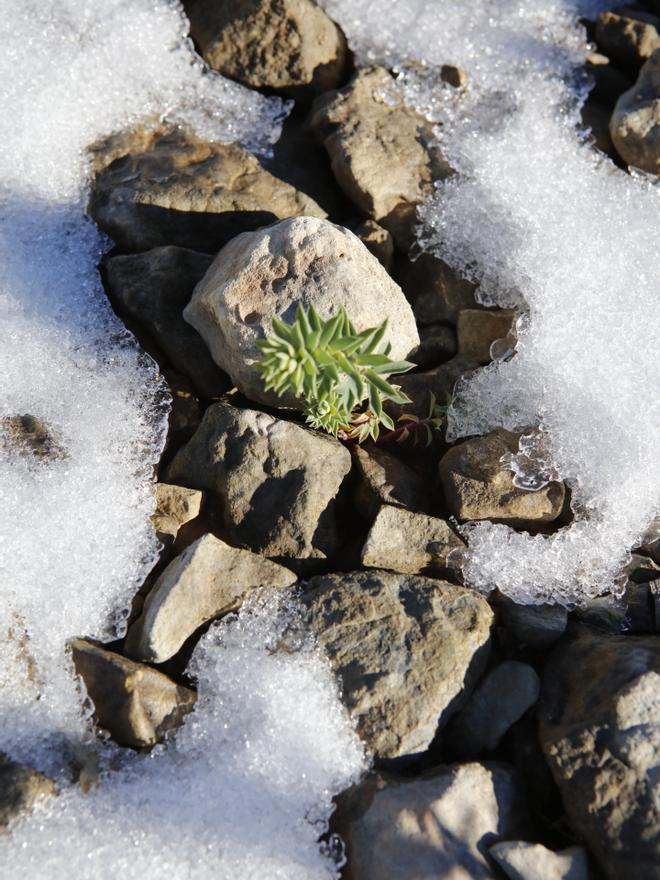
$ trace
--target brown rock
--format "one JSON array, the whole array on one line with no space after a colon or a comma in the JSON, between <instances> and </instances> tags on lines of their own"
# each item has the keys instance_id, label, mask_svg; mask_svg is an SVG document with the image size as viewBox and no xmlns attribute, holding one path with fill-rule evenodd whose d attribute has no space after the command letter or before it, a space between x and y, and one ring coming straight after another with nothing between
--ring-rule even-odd
<instances>
[{"instance_id":1,"label":"brown rock","mask_svg":"<svg viewBox=\"0 0 660 880\"><path fill-rule=\"evenodd\" d=\"M427 484L423 477L390 452L373 446L356 446L351 449L358 479L354 494L354 502L358 510L367 520L372 521L383 504L394 505L417 511L423 511L427 509L429 501Z\"/></svg>"},{"instance_id":2,"label":"brown rock","mask_svg":"<svg viewBox=\"0 0 660 880\"><path fill-rule=\"evenodd\" d=\"M660 19L648 15L646 21L613 12L603 12L597 19L595 31L595 40L601 52L624 67L636 69L660 47L660 35L658 29Z\"/></svg>"},{"instance_id":3,"label":"brown rock","mask_svg":"<svg viewBox=\"0 0 660 880\"><path fill-rule=\"evenodd\" d=\"M445 324L434 324L419 327L420 345L410 358L418 366L426 369L438 366L454 357L457 352L457 340L455 328Z\"/></svg>"},{"instance_id":4,"label":"brown rock","mask_svg":"<svg viewBox=\"0 0 660 880\"><path fill-rule=\"evenodd\" d=\"M56 793L55 783L50 779L32 768L12 761L7 756L0 752L0 833L8 831L13 822L25 813L29 813L38 802L52 796Z\"/></svg>"},{"instance_id":5,"label":"brown rock","mask_svg":"<svg viewBox=\"0 0 660 880\"><path fill-rule=\"evenodd\" d=\"M393 270L393 276L402 288L411 303L416 319L420 324L435 324L441 322L455 324L462 309L471 309L476 306L475 293L476 285L462 278L443 261L426 252L413 261L401 256L396 260Z\"/></svg>"},{"instance_id":6,"label":"brown rock","mask_svg":"<svg viewBox=\"0 0 660 880\"><path fill-rule=\"evenodd\" d=\"M57 461L68 457L65 449L56 433L45 421L31 414L21 414L23 415L3 416L0 420L0 442L6 448L19 454L24 457L41 463Z\"/></svg>"},{"instance_id":7,"label":"brown rock","mask_svg":"<svg viewBox=\"0 0 660 880\"><path fill-rule=\"evenodd\" d=\"M621 157L627 164L655 174L660 174L660 49L658 49L644 65L634 86L619 97L611 119L609 129L615 148Z\"/></svg>"},{"instance_id":8,"label":"brown rock","mask_svg":"<svg viewBox=\"0 0 660 880\"><path fill-rule=\"evenodd\" d=\"M406 373L397 378L397 382L403 391L411 399L411 403L399 406L386 404L386 408L395 418L404 413L416 414L419 418L425 418L428 414L430 402L430 395L433 394L438 404L444 405L448 396L452 394L457 381L464 376L468 375L478 368L477 362L460 354L433 369L422 372Z\"/></svg>"},{"instance_id":9,"label":"brown rock","mask_svg":"<svg viewBox=\"0 0 660 880\"><path fill-rule=\"evenodd\" d=\"M366 220L354 229L355 234L384 267L388 271L390 270L393 258L394 246L392 238L389 232L373 220Z\"/></svg>"},{"instance_id":10,"label":"brown rock","mask_svg":"<svg viewBox=\"0 0 660 880\"><path fill-rule=\"evenodd\" d=\"M157 532L175 538L180 527L199 515L204 494L199 490L163 483L157 483L155 488L156 500L156 508L151 518Z\"/></svg>"},{"instance_id":11,"label":"brown rock","mask_svg":"<svg viewBox=\"0 0 660 880\"><path fill-rule=\"evenodd\" d=\"M464 309L459 312L457 324L458 349L460 354L475 361L482 365L492 362L491 347L496 340L509 340L507 344L512 348L515 346L515 326L516 314L514 310L506 309Z\"/></svg>"}]
</instances>

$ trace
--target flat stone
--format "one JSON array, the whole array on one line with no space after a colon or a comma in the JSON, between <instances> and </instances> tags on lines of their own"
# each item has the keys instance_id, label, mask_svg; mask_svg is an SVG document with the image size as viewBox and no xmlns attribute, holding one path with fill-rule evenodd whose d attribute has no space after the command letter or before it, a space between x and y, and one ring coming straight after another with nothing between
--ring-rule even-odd
<instances>
[{"instance_id":1,"label":"flat stone","mask_svg":"<svg viewBox=\"0 0 660 880\"><path fill-rule=\"evenodd\" d=\"M367 220L357 226L354 231L356 235L373 255L377 258L388 272L391 267L393 258L394 248L393 239L389 232L373 220Z\"/></svg>"},{"instance_id":2,"label":"flat stone","mask_svg":"<svg viewBox=\"0 0 660 880\"><path fill-rule=\"evenodd\" d=\"M423 574L433 576L445 575L460 566L449 557L452 552L465 549L465 543L444 520L385 504L380 510L369 532L361 554L361 562L365 567L386 569L405 574Z\"/></svg>"},{"instance_id":3,"label":"flat stone","mask_svg":"<svg viewBox=\"0 0 660 880\"><path fill-rule=\"evenodd\" d=\"M508 339L511 348L515 347L515 326L516 314L514 310L506 309L463 309L458 313L457 328L458 350L461 355L474 360L479 364L484 365L492 361L491 348L495 341Z\"/></svg>"},{"instance_id":4,"label":"flat stone","mask_svg":"<svg viewBox=\"0 0 660 880\"><path fill-rule=\"evenodd\" d=\"M98 226L110 236L122 251L132 252L173 245L213 254L236 235L274 222L280 218L300 215L325 216L325 212L309 197L271 175L252 154L234 145L206 141L176 133L157 138L146 151L131 153L114 161L95 178L88 209Z\"/></svg>"},{"instance_id":5,"label":"flat stone","mask_svg":"<svg viewBox=\"0 0 660 880\"><path fill-rule=\"evenodd\" d=\"M303 620L317 636L339 678L344 702L366 747L379 758L392 758L419 753L428 748L438 729L458 707L483 668L489 644L492 613L486 601L475 592L440 581L375 570L367 572L325 575L311 578L301 599L304 609Z\"/></svg>"},{"instance_id":6,"label":"flat stone","mask_svg":"<svg viewBox=\"0 0 660 880\"><path fill-rule=\"evenodd\" d=\"M86 640L75 639L70 644L76 672L82 677L88 695L94 705L95 718L99 726L106 729L118 744L138 748L149 747L163 740L168 733L181 725L186 714L192 711L196 698L194 691L176 683L160 672Z\"/></svg>"},{"instance_id":7,"label":"flat stone","mask_svg":"<svg viewBox=\"0 0 660 880\"><path fill-rule=\"evenodd\" d=\"M199 515L204 495L202 491L164 483L157 483L155 489L156 508L151 519L157 532L175 538L181 526L193 519Z\"/></svg>"},{"instance_id":8,"label":"flat stone","mask_svg":"<svg viewBox=\"0 0 660 880\"><path fill-rule=\"evenodd\" d=\"M149 662L162 663L176 654L187 639L206 623L239 608L246 595L257 587L282 588L292 585L297 577L290 570L249 551L233 547L210 534L205 534L189 546L169 564L159 577L147 597L141 615L130 628L127 640L127 651L135 658Z\"/></svg>"},{"instance_id":9,"label":"flat stone","mask_svg":"<svg viewBox=\"0 0 660 880\"><path fill-rule=\"evenodd\" d=\"M513 482L513 472L500 462L504 455L517 452L519 435L498 428L489 434L462 442L449 450L442 458L439 465L439 476L448 506L452 514L462 521L488 519L493 521L514 523L519 525L550 522L557 518L562 510L565 494L564 483L554 481L535 491L518 488Z\"/></svg>"},{"instance_id":10,"label":"flat stone","mask_svg":"<svg viewBox=\"0 0 660 880\"><path fill-rule=\"evenodd\" d=\"M653 54L642 68L636 83L631 89L623 93L617 102L611 118L609 129L615 147L618 153L627 164L655 174L660 174L660 47Z\"/></svg>"},{"instance_id":11,"label":"flat stone","mask_svg":"<svg viewBox=\"0 0 660 880\"><path fill-rule=\"evenodd\" d=\"M554 605L526 605L518 604L506 597L502 597L499 603L499 614L502 625L521 643L538 648L546 648L559 639L565 632L568 620L568 613L565 607Z\"/></svg>"},{"instance_id":12,"label":"flat stone","mask_svg":"<svg viewBox=\"0 0 660 880\"><path fill-rule=\"evenodd\" d=\"M56 431L44 420L31 414L4 416L0 418L0 444L10 451L17 453L24 458L42 463L47 463L65 459L68 455Z\"/></svg>"},{"instance_id":13,"label":"flat stone","mask_svg":"<svg viewBox=\"0 0 660 880\"><path fill-rule=\"evenodd\" d=\"M595 40L598 47L605 55L625 67L636 69L660 47L659 19L653 16L648 16L646 21L614 12L605 12L597 17L595 32Z\"/></svg>"},{"instance_id":14,"label":"flat stone","mask_svg":"<svg viewBox=\"0 0 660 880\"><path fill-rule=\"evenodd\" d=\"M556 852L550 850L541 844L537 844L524 841L502 841L493 845L489 850L489 854L497 863L510 880L588 880L589 876L588 855L582 847L572 847Z\"/></svg>"},{"instance_id":15,"label":"flat stone","mask_svg":"<svg viewBox=\"0 0 660 880\"><path fill-rule=\"evenodd\" d=\"M456 324L460 311L464 309L474 309L476 305L475 293L476 285L462 278L443 261L429 253L423 253L413 261L403 256L398 256L393 267L393 276L411 303L416 320L421 324L435 324L441 322Z\"/></svg>"},{"instance_id":16,"label":"flat stone","mask_svg":"<svg viewBox=\"0 0 660 880\"><path fill-rule=\"evenodd\" d=\"M339 86L347 67L348 51L343 33L318 5L310 0L188 0L185 8L191 24L191 34L209 65L223 74L252 88L267 88L297 100L310 100L316 95Z\"/></svg>"},{"instance_id":17,"label":"flat stone","mask_svg":"<svg viewBox=\"0 0 660 880\"><path fill-rule=\"evenodd\" d=\"M338 546L334 502L344 478L352 467L350 453L342 444L330 437L257 411L237 408L225 403L217 403L207 409L199 429L191 439L176 455L165 471L164 479L168 482L214 493L207 506L218 502L229 541L234 545L285 561L327 558Z\"/></svg>"},{"instance_id":18,"label":"flat stone","mask_svg":"<svg viewBox=\"0 0 660 880\"><path fill-rule=\"evenodd\" d=\"M425 511L429 503L428 485L423 476L418 473L396 456L386 450L373 446L354 445L351 449L358 481L353 494L354 504L363 517L372 522L383 504L394 505L417 511Z\"/></svg>"},{"instance_id":19,"label":"flat stone","mask_svg":"<svg viewBox=\"0 0 660 880\"><path fill-rule=\"evenodd\" d=\"M215 360L231 377L237 388L252 400L272 406L302 406L291 393L280 398L272 391L264 392L262 376L254 364L263 357L256 342L271 333L273 317L292 323L298 305L308 308L313 305L323 320L335 316L342 304L358 332L376 326L385 318L389 323L387 341L392 345L391 358L403 359L420 343L414 317L404 295L379 262L352 232L316 217L300 217L283 221L265 229L237 236L220 252L195 291L190 303L184 311L184 317L202 336Z\"/></svg>"},{"instance_id":20,"label":"flat stone","mask_svg":"<svg viewBox=\"0 0 660 880\"><path fill-rule=\"evenodd\" d=\"M31 767L13 761L0 751L0 834L8 831L16 820L32 810L37 803L56 794L56 787L53 781Z\"/></svg>"},{"instance_id":21,"label":"flat stone","mask_svg":"<svg viewBox=\"0 0 660 880\"><path fill-rule=\"evenodd\" d=\"M585 627L576 628L558 643L545 667L542 698L539 709L541 744L558 786L571 824L584 839L599 863L605 877L615 880L637 880L658 877L658 848L660 844L660 807L657 796L657 783L660 772L660 643L656 636L615 636L599 634Z\"/></svg>"}]
</instances>

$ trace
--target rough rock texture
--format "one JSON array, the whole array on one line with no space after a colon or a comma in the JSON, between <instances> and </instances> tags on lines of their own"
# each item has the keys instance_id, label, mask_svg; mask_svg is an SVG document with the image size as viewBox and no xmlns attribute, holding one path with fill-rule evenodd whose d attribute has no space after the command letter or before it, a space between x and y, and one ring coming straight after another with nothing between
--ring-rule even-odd
<instances>
[{"instance_id":1,"label":"rough rock texture","mask_svg":"<svg viewBox=\"0 0 660 880\"><path fill-rule=\"evenodd\" d=\"M4 416L0 418L0 444L9 450L36 462L47 463L67 458L67 452L58 437L56 431L43 420L31 414Z\"/></svg>"},{"instance_id":2,"label":"rough rock texture","mask_svg":"<svg viewBox=\"0 0 660 880\"><path fill-rule=\"evenodd\" d=\"M447 324L434 324L419 326L420 346L410 359L418 366L426 369L438 366L454 357L457 352L457 341L455 329Z\"/></svg>"},{"instance_id":3,"label":"rough rock texture","mask_svg":"<svg viewBox=\"0 0 660 880\"><path fill-rule=\"evenodd\" d=\"M233 544L272 557L292 560L323 559L335 550L338 542L335 517L334 500L351 465L350 453L339 441L260 412L238 409L223 402L208 407L198 430L186 446L180 450L166 470L165 479L178 485L207 490L219 501L229 541Z\"/></svg>"},{"instance_id":4,"label":"rough rock texture","mask_svg":"<svg viewBox=\"0 0 660 880\"><path fill-rule=\"evenodd\" d=\"M433 181L447 176L451 170L443 158L433 136L431 124L413 109L404 104L391 76L385 68L362 68L345 89L320 96L312 107L309 123L328 151L337 181L351 200L371 218L390 231L398 247L407 250L413 240L413 227L416 221L415 209L431 191Z\"/></svg>"},{"instance_id":5,"label":"rough rock texture","mask_svg":"<svg viewBox=\"0 0 660 880\"><path fill-rule=\"evenodd\" d=\"M234 145L207 142L178 134L161 137L147 150L126 155L110 164L95 180L88 209L95 222L125 251L142 251L165 245L173 245L213 253L241 231L252 230L281 218L303 214L324 217L324 212L312 199L274 177L262 167L254 156Z\"/></svg>"},{"instance_id":6,"label":"rough rock texture","mask_svg":"<svg viewBox=\"0 0 660 880\"><path fill-rule=\"evenodd\" d=\"M489 854L501 868L509 880L588 880L589 876L588 856L585 850L579 847L571 847L561 851L553 852L542 845L521 841L503 841L493 845L489 850Z\"/></svg>"},{"instance_id":7,"label":"rough rock texture","mask_svg":"<svg viewBox=\"0 0 660 880\"><path fill-rule=\"evenodd\" d=\"M499 619L502 624L513 636L516 640L524 644L540 648L545 648L552 644L560 638L566 630L568 615L566 608L556 605L521 605L506 597L501 597L499 604Z\"/></svg>"},{"instance_id":8,"label":"rough rock texture","mask_svg":"<svg viewBox=\"0 0 660 880\"><path fill-rule=\"evenodd\" d=\"M97 723L108 731L118 744L139 748L151 746L163 740L168 732L180 726L184 718L193 708L196 698L195 692L174 682L160 672L82 639L77 639L70 642L75 669L84 681L87 694L93 703Z\"/></svg>"},{"instance_id":9,"label":"rough rock texture","mask_svg":"<svg viewBox=\"0 0 660 880\"><path fill-rule=\"evenodd\" d=\"M209 65L223 74L252 88L266 87L298 100L310 100L316 95L338 86L345 72L348 54L345 38L335 23L312 0L187 0L186 10L191 22L191 34Z\"/></svg>"},{"instance_id":10,"label":"rough rock texture","mask_svg":"<svg viewBox=\"0 0 660 880\"><path fill-rule=\"evenodd\" d=\"M308 307L313 304L322 318L332 317L343 304L351 320L359 331L376 325L386 317L389 321L388 340L392 346L393 359L403 358L418 345L419 339L412 311L401 290L355 235L346 229L313 217L301 217L283 221L260 231L237 236L220 253L196 289L184 315L205 340L216 363L228 372L237 388L253 400L271 405L295 405L293 396L279 397L273 392L264 393L262 377L253 364L262 357L256 346L256 341L270 334L273 316L291 323L299 304Z\"/></svg>"},{"instance_id":11,"label":"rough rock texture","mask_svg":"<svg viewBox=\"0 0 660 880\"><path fill-rule=\"evenodd\" d=\"M455 324L462 309L472 309L476 307L475 292L476 288L475 284L459 277L445 262L430 254L424 253L413 261L405 257L399 257L395 262L393 269L393 276L411 303L416 320L421 324L432 324L443 322Z\"/></svg>"},{"instance_id":12,"label":"rough rock texture","mask_svg":"<svg viewBox=\"0 0 660 880\"><path fill-rule=\"evenodd\" d=\"M461 355L473 359L483 365L492 361L491 346L497 340L511 339L511 348L515 343L515 311L507 309L464 309L459 312L457 323L458 350Z\"/></svg>"},{"instance_id":13,"label":"rough rock texture","mask_svg":"<svg viewBox=\"0 0 660 880\"><path fill-rule=\"evenodd\" d=\"M423 372L407 373L400 376L397 383L412 401L402 406L386 403L386 408L394 418L405 412L424 418L428 415L431 392L435 395L436 400L440 405L444 405L448 395L452 394L456 382L463 376L468 375L478 368L477 362L458 354L450 360L432 369Z\"/></svg>"},{"instance_id":14,"label":"rough rock texture","mask_svg":"<svg viewBox=\"0 0 660 880\"><path fill-rule=\"evenodd\" d=\"M446 880L492 880L493 874L486 857L487 848L499 839L520 835L524 822L517 778L507 765L470 763L461 766L439 767L432 773L416 779L406 780L373 774L344 797L343 811L346 818L340 827L347 846L348 864L343 876L350 880Z\"/></svg>"},{"instance_id":15,"label":"rough rock texture","mask_svg":"<svg viewBox=\"0 0 660 880\"><path fill-rule=\"evenodd\" d=\"M501 663L490 671L479 683L465 705L450 723L445 733L444 742L450 747L453 754L462 757L478 757L482 752L494 750L506 732L530 708L537 702L540 690L540 681L534 669L528 664L510 660Z\"/></svg>"},{"instance_id":16,"label":"rough rock texture","mask_svg":"<svg viewBox=\"0 0 660 880\"><path fill-rule=\"evenodd\" d=\"M453 515L462 521L487 519L503 522L513 522L519 524L552 522L561 512L565 495L564 483L551 482L535 492L517 488L513 482L513 473L500 462L503 455L518 452L518 434L498 429L486 435L462 442L448 451L439 462L439 474L447 503Z\"/></svg>"},{"instance_id":17,"label":"rough rock texture","mask_svg":"<svg viewBox=\"0 0 660 880\"><path fill-rule=\"evenodd\" d=\"M351 450L358 480L353 495L353 500L358 511L370 522L374 519L383 504L395 505L416 511L425 511L429 503L428 485L424 478L392 453L378 447L354 445Z\"/></svg>"},{"instance_id":18,"label":"rough rock texture","mask_svg":"<svg viewBox=\"0 0 660 880\"><path fill-rule=\"evenodd\" d=\"M319 576L310 580L301 600L305 608L304 619L317 635L341 681L344 702L356 723L357 731L369 749L382 759L418 753L426 749L434 738L437 729L459 705L458 698L471 688L485 661L489 643L492 613L486 601L473 592L444 582L374 570L365 572Z\"/></svg>"},{"instance_id":19,"label":"rough rock texture","mask_svg":"<svg viewBox=\"0 0 660 880\"><path fill-rule=\"evenodd\" d=\"M163 483L157 483L155 491L156 499L156 508L151 518L157 532L162 535L176 536L180 527L199 515L203 498L203 492L194 489Z\"/></svg>"},{"instance_id":20,"label":"rough rock texture","mask_svg":"<svg viewBox=\"0 0 660 880\"><path fill-rule=\"evenodd\" d=\"M609 880L656 880L660 874L657 855L660 844L660 806L656 795L660 769L660 643L656 637L616 636L602 635L583 627L577 628L557 644L545 669L542 698L539 711L541 742L572 824L584 838Z\"/></svg>"},{"instance_id":21,"label":"rough rock texture","mask_svg":"<svg viewBox=\"0 0 660 880\"><path fill-rule=\"evenodd\" d=\"M0 752L0 833L6 832L14 821L24 814L30 812L37 802L45 798L53 796L56 792L56 787L52 780L30 767L12 761L7 756Z\"/></svg>"},{"instance_id":22,"label":"rough rock texture","mask_svg":"<svg viewBox=\"0 0 660 880\"><path fill-rule=\"evenodd\" d=\"M131 626L127 640L127 652L138 659L161 664L177 653L186 640L202 626L209 621L238 608L247 593L259 586L278 588L291 586L297 577L289 570L256 554L229 545L210 534L205 534L187 548L166 567L147 596L140 618Z\"/></svg>"},{"instance_id":23,"label":"rough rock texture","mask_svg":"<svg viewBox=\"0 0 660 880\"><path fill-rule=\"evenodd\" d=\"M357 237L364 243L367 248L379 261L384 266L386 270L390 270L392 262L394 250L393 240L391 234L385 229L373 220L367 220L357 226L354 231Z\"/></svg>"},{"instance_id":24,"label":"rough rock texture","mask_svg":"<svg viewBox=\"0 0 660 880\"><path fill-rule=\"evenodd\" d=\"M660 35L658 30L660 19L653 16L630 17L612 12L603 12L597 19L595 31L595 40L600 50L607 56L625 67L634 69L639 67L656 49L660 48Z\"/></svg>"},{"instance_id":25,"label":"rough rock texture","mask_svg":"<svg viewBox=\"0 0 660 880\"><path fill-rule=\"evenodd\" d=\"M365 567L382 568L406 574L442 575L459 567L450 557L451 553L465 548L465 544L444 520L385 504L376 517L362 550L361 561Z\"/></svg>"},{"instance_id":26,"label":"rough rock texture","mask_svg":"<svg viewBox=\"0 0 660 880\"><path fill-rule=\"evenodd\" d=\"M660 49L657 49L652 56L643 66L638 79L633 87L621 95L615 107L610 123L610 133L615 147L622 159L628 164L655 174L660 174Z\"/></svg>"},{"instance_id":27,"label":"rough rock texture","mask_svg":"<svg viewBox=\"0 0 660 880\"><path fill-rule=\"evenodd\" d=\"M149 332L175 370L184 374L192 381L200 396L208 398L217 397L228 388L228 378L213 361L204 342L199 335L183 318L183 310L189 301L195 285L203 276L213 260L213 256L178 247L162 247L140 254L115 256L106 261L107 289L112 299L125 314L136 321Z\"/></svg>"}]
</instances>

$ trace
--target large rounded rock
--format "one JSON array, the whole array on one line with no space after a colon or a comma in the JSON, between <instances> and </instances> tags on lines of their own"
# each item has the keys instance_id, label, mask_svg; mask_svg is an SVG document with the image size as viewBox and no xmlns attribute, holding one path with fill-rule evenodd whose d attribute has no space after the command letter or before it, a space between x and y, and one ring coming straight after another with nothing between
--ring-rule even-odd
<instances>
[{"instance_id":1,"label":"large rounded rock","mask_svg":"<svg viewBox=\"0 0 660 880\"><path fill-rule=\"evenodd\" d=\"M633 87L620 96L610 122L610 134L617 151L626 163L652 173L660 174L660 49L659 47L644 65L637 81Z\"/></svg>"},{"instance_id":2,"label":"large rounded rock","mask_svg":"<svg viewBox=\"0 0 660 880\"><path fill-rule=\"evenodd\" d=\"M262 378L254 363L262 357L255 343L270 333L274 316L290 323L299 304L306 308L313 304L321 318L330 318L343 305L358 331L378 325L385 317L390 321L388 337L394 359L405 358L420 343L412 310L401 290L378 261L355 235L348 230L321 219L306 216L285 220L258 231L239 235L224 247L195 289L192 299L184 311L184 317L205 340L216 363L229 373L237 388L253 400L269 405L295 405L293 400L264 392Z\"/></svg>"}]
</instances>

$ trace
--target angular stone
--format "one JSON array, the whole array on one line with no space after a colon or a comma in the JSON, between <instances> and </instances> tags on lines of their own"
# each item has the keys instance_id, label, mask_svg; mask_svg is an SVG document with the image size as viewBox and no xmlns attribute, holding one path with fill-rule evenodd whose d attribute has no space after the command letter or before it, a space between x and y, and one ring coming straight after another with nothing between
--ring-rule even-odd
<instances>
[{"instance_id":1,"label":"angular stone","mask_svg":"<svg viewBox=\"0 0 660 880\"><path fill-rule=\"evenodd\" d=\"M338 86L346 70L348 51L343 33L318 5L310 0L187 0L186 11L191 21L191 34L209 65L223 74L252 88L267 88L298 100L311 100L314 96Z\"/></svg>"},{"instance_id":2,"label":"angular stone","mask_svg":"<svg viewBox=\"0 0 660 880\"><path fill-rule=\"evenodd\" d=\"M213 254L237 234L274 222L280 218L305 214L323 218L326 214L312 199L274 177L262 167L254 156L237 146L200 140L177 133L158 138L148 150L126 155L110 164L95 180L88 210L92 217L123 251L143 251L162 246L173 245Z\"/></svg>"},{"instance_id":3,"label":"angular stone","mask_svg":"<svg viewBox=\"0 0 660 880\"><path fill-rule=\"evenodd\" d=\"M483 667L489 643L492 613L486 601L475 592L440 581L375 571L319 576L310 579L301 600L304 607L303 619L317 636L341 682L344 703L355 722L357 731L370 751L380 758L392 758L419 753L428 748L438 729L458 707L461 698L470 688Z\"/></svg>"},{"instance_id":4,"label":"angular stone","mask_svg":"<svg viewBox=\"0 0 660 880\"><path fill-rule=\"evenodd\" d=\"M451 552L465 549L465 544L444 520L385 504L378 514L369 532L361 554L361 562L365 567L386 569L405 574L443 575L459 567L450 557Z\"/></svg>"},{"instance_id":5,"label":"angular stone","mask_svg":"<svg viewBox=\"0 0 660 880\"><path fill-rule=\"evenodd\" d=\"M394 247L392 237L389 232L373 220L366 220L354 229L355 234L384 267L388 272L391 267L393 257Z\"/></svg>"},{"instance_id":6,"label":"angular stone","mask_svg":"<svg viewBox=\"0 0 660 880\"><path fill-rule=\"evenodd\" d=\"M505 765L472 763L458 766L441 766L419 778L401 779L372 773L360 785L343 796L341 834L347 846L348 870L351 880L439 880L492 880L493 874L486 857L487 847L499 839L519 835L525 826L522 797L515 773Z\"/></svg>"},{"instance_id":7,"label":"angular stone","mask_svg":"<svg viewBox=\"0 0 660 880\"><path fill-rule=\"evenodd\" d=\"M435 324L419 326L420 345L410 358L418 366L426 369L433 368L442 364L453 358L457 352L457 338L454 328L445 324Z\"/></svg>"},{"instance_id":8,"label":"angular stone","mask_svg":"<svg viewBox=\"0 0 660 880\"><path fill-rule=\"evenodd\" d=\"M334 501L344 478L352 467L350 453L342 444L332 438L260 412L240 409L218 402L207 409L200 427L187 445L180 450L165 471L165 481L215 493L215 499L219 502L228 538L234 545L252 550L266 556L286 560L326 559L338 546Z\"/></svg>"},{"instance_id":9,"label":"angular stone","mask_svg":"<svg viewBox=\"0 0 660 880\"><path fill-rule=\"evenodd\" d=\"M595 40L598 47L605 55L625 67L636 69L660 47L659 19L649 15L646 21L613 12L605 12L597 17L595 32Z\"/></svg>"},{"instance_id":10,"label":"angular stone","mask_svg":"<svg viewBox=\"0 0 660 880\"><path fill-rule=\"evenodd\" d=\"M181 725L186 714L192 711L196 698L195 692L176 683L160 672L85 640L75 639L70 644L76 672L82 677L88 695L94 705L95 718L99 726L106 729L118 744L140 748L149 747L163 740L167 733Z\"/></svg>"},{"instance_id":11,"label":"angular stone","mask_svg":"<svg viewBox=\"0 0 660 880\"><path fill-rule=\"evenodd\" d=\"M183 318L183 310L190 300L195 285L203 276L213 260L213 256L177 247L162 247L140 254L122 255L111 258L105 263L108 292L120 309L146 329L157 343L174 369L186 375L193 383L201 396L207 398L217 397L229 388L228 378L213 361L204 342L199 335Z\"/></svg>"},{"instance_id":12,"label":"angular stone","mask_svg":"<svg viewBox=\"0 0 660 880\"><path fill-rule=\"evenodd\" d=\"M351 231L314 217L301 217L283 221L260 231L237 236L221 251L196 289L184 315L204 339L216 363L228 372L237 387L252 400L272 406L301 406L290 393L280 398L272 391L264 392L262 376L254 364L263 357L255 344L270 333L274 316L292 323L298 305L314 307L323 319L335 316L342 304L358 331L376 326L386 317L389 322L387 339L392 345L391 358L402 359L419 344L419 340L413 314L402 292L378 261Z\"/></svg>"},{"instance_id":13,"label":"angular stone","mask_svg":"<svg viewBox=\"0 0 660 880\"><path fill-rule=\"evenodd\" d=\"M355 445L351 449L358 479L353 498L356 507L363 517L372 522L383 504L395 505L416 511L425 511L429 503L428 485L423 477L390 452L377 447Z\"/></svg>"},{"instance_id":14,"label":"angular stone","mask_svg":"<svg viewBox=\"0 0 660 880\"><path fill-rule=\"evenodd\" d=\"M509 728L525 714L538 700L540 689L540 681L538 675L530 665L516 661L504 661L490 671L479 683L465 705L449 724L444 736L444 741L454 755L464 758L478 757L483 751L493 751Z\"/></svg>"},{"instance_id":15,"label":"angular stone","mask_svg":"<svg viewBox=\"0 0 660 880\"><path fill-rule=\"evenodd\" d=\"M660 49L657 49L642 68L637 81L629 91L623 93L617 102L611 118L609 130L615 147L618 153L627 164L655 174L660 174Z\"/></svg>"},{"instance_id":16,"label":"angular stone","mask_svg":"<svg viewBox=\"0 0 660 880\"><path fill-rule=\"evenodd\" d=\"M457 326L458 352L465 357L475 360L479 364L484 365L492 361L491 346L497 340L509 339L511 348L515 347L515 325L516 315L514 310L506 309L462 309L458 315Z\"/></svg>"},{"instance_id":17,"label":"angular stone","mask_svg":"<svg viewBox=\"0 0 660 880\"><path fill-rule=\"evenodd\" d=\"M0 752L0 833L5 832L10 829L12 823L23 815L30 812L39 801L52 796L56 793L55 783L50 779L32 768L13 761Z\"/></svg>"},{"instance_id":18,"label":"angular stone","mask_svg":"<svg viewBox=\"0 0 660 880\"><path fill-rule=\"evenodd\" d=\"M572 824L598 860L605 876L611 880L637 880L658 877L658 848L660 844L660 807L657 796L657 782L660 771L660 641L654 636L615 636L599 634L584 627L578 627L556 646L545 668L542 698L539 709L541 742Z\"/></svg>"},{"instance_id":19,"label":"angular stone","mask_svg":"<svg viewBox=\"0 0 660 880\"><path fill-rule=\"evenodd\" d=\"M588 856L585 850L580 847L571 847L555 853L542 845L523 841L503 841L490 846L489 853L510 880L588 880L589 876Z\"/></svg>"},{"instance_id":20,"label":"angular stone","mask_svg":"<svg viewBox=\"0 0 660 880\"><path fill-rule=\"evenodd\" d=\"M155 488L156 502L156 508L151 519L158 533L175 537L180 527L199 515L203 498L203 492L194 489L163 483L157 483Z\"/></svg>"},{"instance_id":21,"label":"angular stone","mask_svg":"<svg viewBox=\"0 0 660 880\"><path fill-rule=\"evenodd\" d=\"M362 68L343 90L323 95L315 101L308 122L328 151L336 179L349 198L365 213L389 231L398 247L407 250L413 240L413 228L416 222L416 208L432 190L433 182L448 175L451 170L444 160L433 134L433 127L426 119L404 103L389 72L383 68Z\"/></svg>"},{"instance_id":22,"label":"angular stone","mask_svg":"<svg viewBox=\"0 0 660 880\"><path fill-rule=\"evenodd\" d=\"M500 461L505 454L517 452L519 435L502 429L498 429L486 435L465 441L450 449L442 458L439 465L439 474L447 503L452 514L462 521L488 519L493 521L514 523L519 525L550 522L557 518L562 510L565 494L564 484L560 482L550 482L539 490L531 491L518 488L513 484L513 473Z\"/></svg>"},{"instance_id":23,"label":"angular stone","mask_svg":"<svg viewBox=\"0 0 660 880\"><path fill-rule=\"evenodd\" d=\"M68 455L57 434L45 421L31 414L4 416L0 418L0 443L6 448L19 454L25 458L44 463L65 459Z\"/></svg>"},{"instance_id":24,"label":"angular stone","mask_svg":"<svg viewBox=\"0 0 660 880\"><path fill-rule=\"evenodd\" d=\"M499 604L499 614L501 623L514 637L518 641L524 644L540 648L545 648L557 641L565 632L568 620L568 613L565 607L554 605L521 605L506 597L502 597Z\"/></svg>"},{"instance_id":25,"label":"angular stone","mask_svg":"<svg viewBox=\"0 0 660 880\"><path fill-rule=\"evenodd\" d=\"M476 305L475 295L476 285L462 278L443 261L428 253L423 253L413 261L400 255L394 264L393 276L411 303L416 320L421 324L435 324L441 322L455 324L462 309L473 309Z\"/></svg>"},{"instance_id":26,"label":"angular stone","mask_svg":"<svg viewBox=\"0 0 660 880\"><path fill-rule=\"evenodd\" d=\"M168 565L157 580L147 597L141 615L130 628L126 645L128 653L135 658L149 662L162 663L176 654L188 638L207 622L239 608L246 595L255 588L264 586L279 589L292 585L297 578L290 570L248 551L232 547L211 534L205 534L188 547Z\"/></svg>"}]
</instances>

